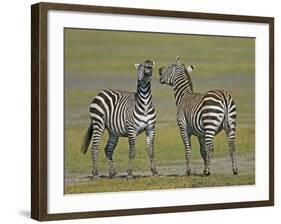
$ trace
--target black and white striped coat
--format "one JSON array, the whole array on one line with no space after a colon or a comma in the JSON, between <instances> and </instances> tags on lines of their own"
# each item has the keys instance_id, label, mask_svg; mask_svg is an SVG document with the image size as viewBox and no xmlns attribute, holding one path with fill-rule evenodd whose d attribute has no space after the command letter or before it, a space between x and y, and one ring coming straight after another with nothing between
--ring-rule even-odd
<instances>
[{"instance_id":1,"label":"black and white striped coat","mask_svg":"<svg viewBox=\"0 0 281 224\"><path fill-rule=\"evenodd\" d=\"M177 121L181 134L185 148L186 168L187 175L190 175L191 139L191 135L197 136L200 144L200 152L204 162L204 175L209 175L212 155L214 148L213 142L214 136L224 129L228 137L229 149L232 161L233 174L239 173L236 166L235 149L236 112L236 107L231 95L224 90L210 90L203 94L193 92L193 87L190 75L194 68L193 66L186 67L179 62L179 58L177 57L176 63L159 69L160 81L162 84L166 84L173 87L177 108Z\"/></svg>"},{"instance_id":2,"label":"black and white striped coat","mask_svg":"<svg viewBox=\"0 0 281 224\"><path fill-rule=\"evenodd\" d=\"M128 137L129 141L129 156L128 177L132 177L133 161L135 154L135 148L136 136L144 131L146 132L147 140L147 147L152 173L157 176L157 173L154 161L154 140L155 132L156 114L152 103L151 82L153 67L153 63L150 59L135 65L137 70L137 93L120 90L113 90L107 89L100 92L98 94L92 101L90 108L90 117L91 119L89 127L83 141L82 148L83 153L86 153L92 137L92 152L93 170L92 172L94 176L98 176L97 163L97 157L102 135L106 128L110 136L105 148L105 152L109 167L109 173L110 177L117 175L113 163L113 152L118 142L119 137Z\"/></svg>"}]
</instances>

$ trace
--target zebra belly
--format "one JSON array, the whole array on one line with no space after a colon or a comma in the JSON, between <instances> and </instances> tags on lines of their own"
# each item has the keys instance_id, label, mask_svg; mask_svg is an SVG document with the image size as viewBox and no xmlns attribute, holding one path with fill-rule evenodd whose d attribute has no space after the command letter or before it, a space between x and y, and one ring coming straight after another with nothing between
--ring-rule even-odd
<instances>
[{"instance_id":1,"label":"zebra belly","mask_svg":"<svg viewBox=\"0 0 281 224\"><path fill-rule=\"evenodd\" d=\"M191 116L187 117L187 132L191 135L193 135L199 137L204 137L206 133L206 129L211 129L212 130L214 134L213 133L214 136L218 134L222 129L223 117L224 116L223 114L219 114L218 116L218 120L216 120L212 121L204 119L204 115L203 117L201 113L198 113L197 116ZM212 122L214 123L209 123Z\"/></svg>"},{"instance_id":2,"label":"zebra belly","mask_svg":"<svg viewBox=\"0 0 281 224\"><path fill-rule=\"evenodd\" d=\"M204 137L205 135L205 133L202 126L201 128L199 129L204 131L195 131L192 127L188 126L187 128L187 132L191 135L193 135L197 137ZM220 126L214 131L214 136L215 136L220 133L223 128L224 127Z\"/></svg>"},{"instance_id":3,"label":"zebra belly","mask_svg":"<svg viewBox=\"0 0 281 224\"><path fill-rule=\"evenodd\" d=\"M120 130L110 126L109 124L107 127L106 125L107 130L111 133L117 136L124 137L128 137L128 130L126 126L123 130L125 131L120 131ZM137 135L141 133L150 125L151 125L150 122L139 122L135 124L135 130Z\"/></svg>"},{"instance_id":4,"label":"zebra belly","mask_svg":"<svg viewBox=\"0 0 281 224\"><path fill-rule=\"evenodd\" d=\"M199 129L198 127L196 128L188 124L187 125L187 132L191 135L193 135L198 137L202 137L204 136L204 132L202 128Z\"/></svg>"},{"instance_id":5,"label":"zebra belly","mask_svg":"<svg viewBox=\"0 0 281 224\"><path fill-rule=\"evenodd\" d=\"M121 132L118 130L117 130L110 128L107 127L107 130L111 133L117 136L122 137L128 137L128 133L126 132Z\"/></svg>"},{"instance_id":6,"label":"zebra belly","mask_svg":"<svg viewBox=\"0 0 281 224\"><path fill-rule=\"evenodd\" d=\"M111 133L117 136L122 137L128 137L128 130L126 126L126 124L122 124L116 125L115 123L115 125L109 122L107 122L106 127L107 130Z\"/></svg>"},{"instance_id":7,"label":"zebra belly","mask_svg":"<svg viewBox=\"0 0 281 224\"><path fill-rule=\"evenodd\" d=\"M203 132L199 132L189 131L187 132L191 135L197 136L195 137L204 137L205 135L205 133ZM220 127L214 132L214 136L215 136L221 132L223 128L222 126Z\"/></svg>"}]
</instances>

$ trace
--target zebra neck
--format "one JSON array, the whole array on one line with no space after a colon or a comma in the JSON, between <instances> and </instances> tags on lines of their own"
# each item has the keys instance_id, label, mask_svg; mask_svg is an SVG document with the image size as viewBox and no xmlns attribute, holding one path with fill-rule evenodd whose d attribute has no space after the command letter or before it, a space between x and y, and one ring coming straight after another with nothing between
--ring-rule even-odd
<instances>
[{"instance_id":1,"label":"zebra neck","mask_svg":"<svg viewBox=\"0 0 281 224\"><path fill-rule=\"evenodd\" d=\"M180 74L176 77L174 88L174 94L176 101L176 105L179 105L184 95L189 94L193 92L192 84L190 79L188 79L188 76L184 73Z\"/></svg>"},{"instance_id":2,"label":"zebra neck","mask_svg":"<svg viewBox=\"0 0 281 224\"><path fill-rule=\"evenodd\" d=\"M140 112L143 112L145 115L146 113L152 104L151 90L151 86L150 82L148 83L144 83L139 81L137 87L136 102L135 109Z\"/></svg>"}]
</instances>

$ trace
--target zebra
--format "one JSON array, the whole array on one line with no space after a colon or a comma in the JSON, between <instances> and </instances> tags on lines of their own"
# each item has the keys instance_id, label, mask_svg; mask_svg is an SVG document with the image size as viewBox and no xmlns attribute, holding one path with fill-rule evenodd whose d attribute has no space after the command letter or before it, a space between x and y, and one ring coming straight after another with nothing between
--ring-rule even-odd
<instances>
[{"instance_id":1,"label":"zebra","mask_svg":"<svg viewBox=\"0 0 281 224\"><path fill-rule=\"evenodd\" d=\"M151 171L155 177L158 175L154 160L154 143L155 133L156 113L152 103L151 84L154 62L150 60L145 60L145 61L135 65L137 72L137 92L131 92L120 90L115 90L107 89L103 90L97 94L92 101L90 108L90 123L82 143L81 150L85 155L87 151L92 137L92 156L93 168L92 173L94 177L98 177L97 158L102 135L105 129L107 129L109 136L105 149L105 153L108 164L110 179L117 174L113 162L113 153L118 141L119 137L128 137L129 143L129 163L127 173L128 173L127 177L132 179L133 162L135 155L135 150L136 136L145 131L146 135L147 150L150 162Z\"/></svg>"},{"instance_id":2,"label":"zebra","mask_svg":"<svg viewBox=\"0 0 281 224\"><path fill-rule=\"evenodd\" d=\"M193 92L193 84L190 75L194 69L193 65L187 67L183 64L180 63L179 57L176 58L176 63L159 69L159 79L160 83L173 87L177 110L177 122L184 145L185 149L186 169L186 175L190 175L191 143L191 135L197 136L200 146L200 152L201 156L204 161L204 166L203 175L208 176L210 175L210 168L212 156L214 149L213 141L215 134L216 136L223 128L228 138L229 152L231 157L233 174L237 176L238 170L236 165L235 142L236 120L236 106L230 94L223 90L210 90L203 94Z\"/></svg>"}]
</instances>

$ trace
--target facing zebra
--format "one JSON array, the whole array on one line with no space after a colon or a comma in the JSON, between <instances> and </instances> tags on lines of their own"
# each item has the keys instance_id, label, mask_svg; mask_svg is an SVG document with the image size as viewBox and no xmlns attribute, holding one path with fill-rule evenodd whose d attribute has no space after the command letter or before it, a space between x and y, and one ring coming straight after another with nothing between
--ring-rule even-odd
<instances>
[{"instance_id":1,"label":"facing zebra","mask_svg":"<svg viewBox=\"0 0 281 224\"><path fill-rule=\"evenodd\" d=\"M128 137L129 141L129 156L128 177L132 177L133 162L135 155L135 148L136 136L144 131L146 132L146 136L147 147L151 168L153 175L157 175L157 173L154 161L154 140L155 132L156 114L152 103L151 86L151 82L154 62L147 60L139 64L136 64L137 76L137 92L129 92L121 90L111 90L107 89L100 92L92 101L90 108L90 116L91 120L89 126L82 143L81 151L86 154L92 137L92 156L93 168L92 173L94 176L98 176L97 162L97 158L102 135L105 129L108 129L109 137L105 150L105 154L108 162L110 178L117 174L116 173L113 162L113 152L118 142L119 137Z\"/></svg>"},{"instance_id":2,"label":"facing zebra","mask_svg":"<svg viewBox=\"0 0 281 224\"><path fill-rule=\"evenodd\" d=\"M193 92L193 86L190 75L194 68L192 65L186 68L184 64L180 64L179 57L176 58L176 63L159 69L160 81L161 84L166 84L173 87L177 110L177 121L185 148L186 168L186 174L190 175L191 141L191 135L197 136L200 144L200 151L202 158L204 161L204 169L203 174L208 176L210 173L211 160L214 148L213 142L214 136L224 129L228 138L229 150L232 162L233 174L238 174L238 170L236 166L235 145L236 113L236 106L230 94L223 90L210 90L203 94Z\"/></svg>"}]
</instances>

